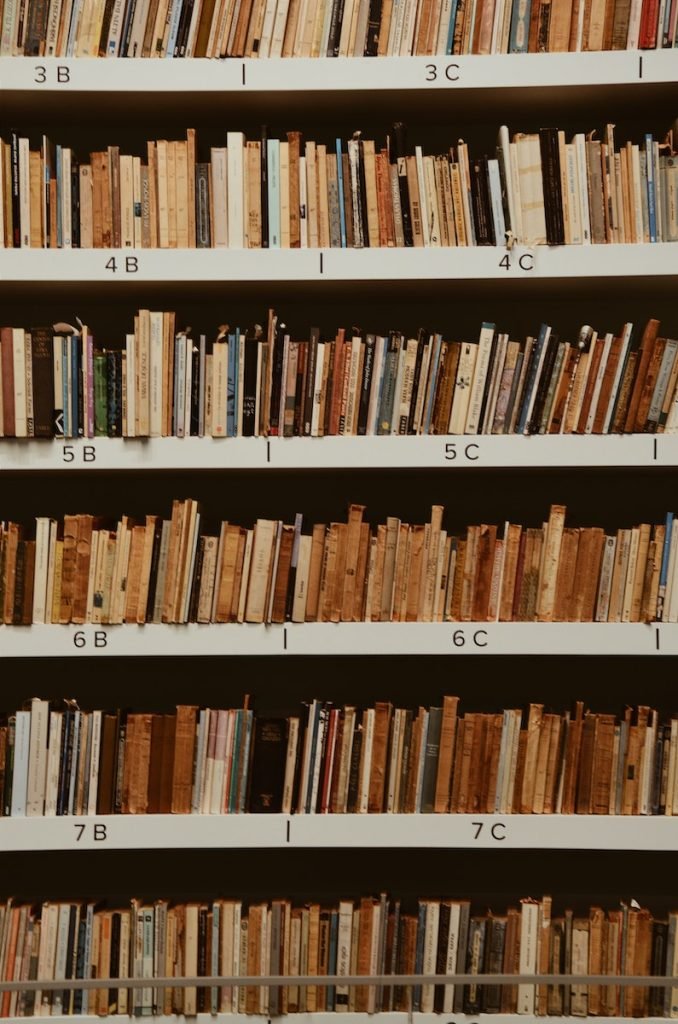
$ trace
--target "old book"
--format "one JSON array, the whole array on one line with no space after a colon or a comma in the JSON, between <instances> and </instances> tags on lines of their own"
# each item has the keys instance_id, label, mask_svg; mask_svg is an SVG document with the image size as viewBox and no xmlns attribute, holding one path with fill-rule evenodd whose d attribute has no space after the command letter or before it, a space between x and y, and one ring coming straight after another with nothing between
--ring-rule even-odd
<instances>
[{"instance_id":1,"label":"old book","mask_svg":"<svg viewBox=\"0 0 678 1024\"><path fill-rule=\"evenodd\" d=\"M248 810L252 813L278 813L282 812L283 791L287 753L287 720L278 718L257 718L255 722L254 740L250 781Z\"/></svg>"},{"instance_id":2,"label":"old book","mask_svg":"<svg viewBox=\"0 0 678 1024\"><path fill-rule=\"evenodd\" d=\"M172 779L172 798L171 809L172 813L190 813L193 764L197 710L196 706L181 705L177 707L174 761Z\"/></svg>"}]
</instances>

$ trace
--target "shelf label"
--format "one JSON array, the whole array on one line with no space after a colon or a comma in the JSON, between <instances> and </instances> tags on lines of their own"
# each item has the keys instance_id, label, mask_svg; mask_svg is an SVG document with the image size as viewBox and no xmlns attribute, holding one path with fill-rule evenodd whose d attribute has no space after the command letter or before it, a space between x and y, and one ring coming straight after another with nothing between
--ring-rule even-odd
<instances>
[{"instance_id":1,"label":"shelf label","mask_svg":"<svg viewBox=\"0 0 678 1024\"><path fill-rule=\"evenodd\" d=\"M80 651L88 649L93 649L100 650L108 646L107 630L101 629L75 630L72 641L75 648Z\"/></svg>"},{"instance_id":2,"label":"shelf label","mask_svg":"<svg viewBox=\"0 0 678 1024\"><path fill-rule=\"evenodd\" d=\"M116 257L112 256L105 262L105 269L113 273L134 274L138 273L140 269L139 260L139 256L134 256Z\"/></svg>"},{"instance_id":3,"label":"shelf label","mask_svg":"<svg viewBox=\"0 0 678 1024\"><path fill-rule=\"evenodd\" d=\"M459 63L449 63L445 64L441 63L429 63L425 65L425 82L428 84L433 83L438 81L444 84L446 82L452 84L458 82L461 76L461 69Z\"/></svg>"},{"instance_id":4,"label":"shelf label","mask_svg":"<svg viewBox=\"0 0 678 1024\"><path fill-rule=\"evenodd\" d=\"M473 839L478 840L482 838L489 839L499 842L506 840L508 836L508 827L506 823L502 821L495 822L491 824L484 822L479 822L475 821L470 823L474 830Z\"/></svg>"},{"instance_id":5,"label":"shelf label","mask_svg":"<svg viewBox=\"0 0 678 1024\"><path fill-rule=\"evenodd\" d=\"M65 65L57 64L49 67L43 64L38 64L33 67L33 83L37 85L56 85L71 84L71 68Z\"/></svg>"},{"instance_id":6,"label":"shelf label","mask_svg":"<svg viewBox=\"0 0 678 1024\"><path fill-rule=\"evenodd\" d=\"M452 637L452 642L455 648L459 649L468 646L483 649L488 647L489 643L489 633L487 629L478 629L471 631L461 628L454 630Z\"/></svg>"},{"instance_id":7,"label":"shelf label","mask_svg":"<svg viewBox=\"0 0 678 1024\"><path fill-rule=\"evenodd\" d=\"M61 458L62 462L69 464L76 462L90 465L96 461L96 448L94 444L87 444L77 445L68 443L61 446Z\"/></svg>"},{"instance_id":8,"label":"shelf label","mask_svg":"<svg viewBox=\"0 0 678 1024\"><path fill-rule=\"evenodd\" d=\"M481 454L481 449L479 443L473 442L464 445L457 442L446 442L444 448L444 459L449 462L453 461L462 462L469 462L473 463L479 461Z\"/></svg>"},{"instance_id":9,"label":"shelf label","mask_svg":"<svg viewBox=\"0 0 678 1024\"><path fill-rule=\"evenodd\" d=\"M95 822L90 824L84 823L74 823L73 827L76 833L74 842L79 843L84 837L90 839L95 842L104 842L108 839L107 828L107 824L100 822Z\"/></svg>"},{"instance_id":10,"label":"shelf label","mask_svg":"<svg viewBox=\"0 0 678 1024\"><path fill-rule=\"evenodd\" d=\"M535 257L533 252L529 250L521 253L520 255L507 252L502 256L498 264L499 268L508 272L512 270L517 273L527 273L534 270L535 261Z\"/></svg>"}]
</instances>

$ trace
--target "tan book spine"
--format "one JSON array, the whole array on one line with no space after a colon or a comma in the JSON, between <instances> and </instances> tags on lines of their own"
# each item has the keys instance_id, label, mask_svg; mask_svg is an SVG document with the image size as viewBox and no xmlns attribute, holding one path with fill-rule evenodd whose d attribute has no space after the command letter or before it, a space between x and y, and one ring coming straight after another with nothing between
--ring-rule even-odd
<instances>
[{"instance_id":1,"label":"tan book spine","mask_svg":"<svg viewBox=\"0 0 678 1024\"><path fill-rule=\"evenodd\" d=\"M318 222L318 243L321 248L330 248L330 243L329 203L328 192L327 161L327 146L318 144L316 156L317 198Z\"/></svg>"},{"instance_id":2,"label":"tan book spine","mask_svg":"<svg viewBox=\"0 0 678 1024\"><path fill-rule=\"evenodd\" d=\"M379 208L377 188L376 169L375 144L373 140L364 140L362 146L365 180L365 201L367 216L369 247L379 247L380 241Z\"/></svg>"},{"instance_id":3,"label":"tan book spine","mask_svg":"<svg viewBox=\"0 0 678 1024\"><path fill-rule=\"evenodd\" d=\"M318 617L320 590L320 579L322 567L326 528L325 524L314 524L312 535L311 557L309 571L308 596L306 606L306 621L317 621Z\"/></svg>"},{"instance_id":4,"label":"tan book spine","mask_svg":"<svg viewBox=\"0 0 678 1024\"><path fill-rule=\"evenodd\" d=\"M536 773L539 749L543 720L543 704L530 704L529 709L526 746L525 761L520 802L520 813L532 813L533 807L534 792L536 783Z\"/></svg>"}]
</instances>

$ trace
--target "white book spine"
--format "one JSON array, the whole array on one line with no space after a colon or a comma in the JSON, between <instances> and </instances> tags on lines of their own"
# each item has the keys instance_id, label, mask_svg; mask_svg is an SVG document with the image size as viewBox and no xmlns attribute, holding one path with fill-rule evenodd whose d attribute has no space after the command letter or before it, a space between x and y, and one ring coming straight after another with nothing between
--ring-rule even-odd
<instances>
[{"instance_id":1,"label":"white book spine","mask_svg":"<svg viewBox=\"0 0 678 1024\"><path fill-rule=\"evenodd\" d=\"M91 729L90 758L88 768L88 799L86 813L91 816L97 814L97 802L101 745L101 736L102 714L100 710L92 711Z\"/></svg>"},{"instance_id":2,"label":"white book spine","mask_svg":"<svg viewBox=\"0 0 678 1024\"><path fill-rule=\"evenodd\" d=\"M44 809L46 785L47 751L47 745L49 714L49 702L35 697L31 702L28 775L26 805L26 816L42 816Z\"/></svg>"},{"instance_id":3,"label":"white book spine","mask_svg":"<svg viewBox=\"0 0 678 1024\"><path fill-rule=\"evenodd\" d=\"M599 399L610 350L611 344L613 340L613 335L609 332L605 337L603 344L603 352L599 363L595 380L589 412L585 426L585 433L589 434L592 433L594 423Z\"/></svg>"},{"instance_id":4,"label":"white book spine","mask_svg":"<svg viewBox=\"0 0 678 1024\"><path fill-rule=\"evenodd\" d=\"M578 187L577 192L578 196L581 228L581 244L591 244L590 213L588 195L588 175L586 155L586 141L583 133L578 133L574 137Z\"/></svg>"},{"instance_id":5,"label":"white book spine","mask_svg":"<svg viewBox=\"0 0 678 1024\"><path fill-rule=\"evenodd\" d=\"M30 166L29 138L19 138L19 166L20 196L20 233L21 247L30 247L31 241L30 198Z\"/></svg>"},{"instance_id":6,"label":"white book spine","mask_svg":"<svg viewBox=\"0 0 678 1024\"><path fill-rule=\"evenodd\" d=\"M61 747L63 724L63 716L58 712L52 711L50 715L49 726L49 742L46 773L45 802L44 816L55 816L57 808L59 779L61 762Z\"/></svg>"},{"instance_id":7,"label":"white book spine","mask_svg":"<svg viewBox=\"0 0 678 1024\"><path fill-rule=\"evenodd\" d=\"M480 425L480 417L486 382L488 369L495 329L495 324L483 323L481 328L472 382L467 416L463 432L467 434L478 434Z\"/></svg>"},{"instance_id":8,"label":"white book spine","mask_svg":"<svg viewBox=\"0 0 678 1024\"><path fill-rule=\"evenodd\" d=\"M125 437L136 437L136 410L137 406L136 365L135 334L126 334L126 370L127 376L126 399L126 418Z\"/></svg>"},{"instance_id":9,"label":"white book spine","mask_svg":"<svg viewBox=\"0 0 678 1024\"><path fill-rule=\"evenodd\" d=\"M244 160L243 150L244 146L244 135L239 132L227 132L227 172L228 192L227 199L228 221L228 243L230 248L240 249L244 247L245 241L245 217Z\"/></svg>"},{"instance_id":10,"label":"white book spine","mask_svg":"<svg viewBox=\"0 0 678 1024\"><path fill-rule=\"evenodd\" d=\"M521 912L519 965L519 973L527 975L535 974L537 966L538 934L539 904L530 902L522 901ZM535 985L521 984L518 988L517 1013L531 1015L535 1013Z\"/></svg>"},{"instance_id":11,"label":"white book spine","mask_svg":"<svg viewBox=\"0 0 678 1024\"><path fill-rule=\"evenodd\" d=\"M36 523L35 571L34 576L33 610L32 615L33 623L42 624L46 623L46 605L49 558L50 520L44 517L37 517Z\"/></svg>"},{"instance_id":12,"label":"white book spine","mask_svg":"<svg viewBox=\"0 0 678 1024\"><path fill-rule=\"evenodd\" d=\"M30 725L31 713L27 711L16 711L14 758L12 785L11 817L26 817L30 736Z\"/></svg>"}]
</instances>

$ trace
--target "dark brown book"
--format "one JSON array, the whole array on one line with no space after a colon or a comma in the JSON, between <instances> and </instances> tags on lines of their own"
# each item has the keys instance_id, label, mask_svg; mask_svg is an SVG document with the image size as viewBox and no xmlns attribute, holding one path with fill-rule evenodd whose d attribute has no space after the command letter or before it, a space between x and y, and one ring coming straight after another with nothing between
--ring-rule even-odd
<instances>
[{"instance_id":1,"label":"dark brown book","mask_svg":"<svg viewBox=\"0 0 678 1024\"><path fill-rule=\"evenodd\" d=\"M197 706L179 705L177 708L176 723L175 750L172 781L172 798L171 809L172 813L187 814L191 812L193 768L196 733Z\"/></svg>"},{"instance_id":2,"label":"dark brown book","mask_svg":"<svg viewBox=\"0 0 678 1024\"><path fill-rule=\"evenodd\" d=\"M23 596L22 605L20 611L20 624L25 625L31 625L33 618L33 601L35 560L36 542L33 540L24 541L24 575Z\"/></svg>"},{"instance_id":3,"label":"dark brown book","mask_svg":"<svg viewBox=\"0 0 678 1024\"><path fill-rule=\"evenodd\" d=\"M621 337L612 339L605 368L593 425L592 432L597 434L603 432L606 415L612 394L612 389L622 349L623 339Z\"/></svg>"},{"instance_id":4,"label":"dark brown book","mask_svg":"<svg viewBox=\"0 0 678 1024\"><path fill-rule=\"evenodd\" d=\"M66 624L72 622L73 607L76 585L77 559L77 544L79 521L79 515L64 515L63 553L60 601L59 623Z\"/></svg>"},{"instance_id":5,"label":"dark brown book","mask_svg":"<svg viewBox=\"0 0 678 1024\"><path fill-rule=\"evenodd\" d=\"M461 342L449 342L435 392L435 402L432 420L433 428L432 432L438 434L447 434L451 409L453 400L459 356L461 351Z\"/></svg>"},{"instance_id":6,"label":"dark brown book","mask_svg":"<svg viewBox=\"0 0 678 1024\"><path fill-rule=\"evenodd\" d=\"M20 625L22 621L26 578L25 571L26 567L25 564L26 540L20 539L17 545L14 574L14 584L12 600L12 612L11 623L15 625Z\"/></svg>"},{"instance_id":7,"label":"dark brown book","mask_svg":"<svg viewBox=\"0 0 678 1024\"><path fill-rule=\"evenodd\" d=\"M638 358L638 351L630 351L623 372L621 384L615 405L613 419L610 432L623 433L625 429L625 425L629 404L631 400L633 386Z\"/></svg>"},{"instance_id":8,"label":"dark brown book","mask_svg":"<svg viewBox=\"0 0 678 1024\"><path fill-rule=\"evenodd\" d=\"M160 779L160 790L159 809L160 813L171 813L172 809L173 776L176 724L176 716L168 714L164 716L164 726L162 736L163 740Z\"/></svg>"},{"instance_id":9,"label":"dark brown book","mask_svg":"<svg viewBox=\"0 0 678 1024\"><path fill-rule=\"evenodd\" d=\"M385 786L387 766L389 732L393 708L390 702L376 702L375 709L374 729L368 793L368 813L381 813L384 809Z\"/></svg>"},{"instance_id":10,"label":"dark brown book","mask_svg":"<svg viewBox=\"0 0 678 1024\"><path fill-rule=\"evenodd\" d=\"M207 54L207 49L215 4L215 0L204 0L200 13L200 17L194 49L193 57L205 57Z\"/></svg>"},{"instance_id":11,"label":"dark brown book","mask_svg":"<svg viewBox=\"0 0 678 1024\"><path fill-rule=\"evenodd\" d=\"M167 716L159 713L152 716L149 772L148 779L148 798L147 813L161 813L161 790L162 770L164 751L164 738Z\"/></svg>"},{"instance_id":12,"label":"dark brown book","mask_svg":"<svg viewBox=\"0 0 678 1024\"><path fill-rule=\"evenodd\" d=\"M657 319L650 319L645 328L641 343L639 355L636 362L636 372L624 428L625 432L637 432L642 430L642 425L638 426L638 411L646 375L657 337L660 323Z\"/></svg>"},{"instance_id":13,"label":"dark brown book","mask_svg":"<svg viewBox=\"0 0 678 1024\"><path fill-rule=\"evenodd\" d=\"M592 402L598 371L602 357L604 346L604 338L598 337L595 341L593 349L590 356L590 366L584 395L577 424L575 428L576 432L582 434L585 430Z\"/></svg>"},{"instance_id":14,"label":"dark brown book","mask_svg":"<svg viewBox=\"0 0 678 1024\"><path fill-rule=\"evenodd\" d=\"M114 809L115 786L119 719L117 715L111 714L104 714L102 719L101 748L97 802L97 813L103 815L112 814Z\"/></svg>"},{"instance_id":15,"label":"dark brown book","mask_svg":"<svg viewBox=\"0 0 678 1024\"><path fill-rule=\"evenodd\" d=\"M480 528L476 554L476 571L473 592L473 608L472 613L473 621L480 622L487 621L494 563L497 530L496 526L483 524Z\"/></svg>"},{"instance_id":16,"label":"dark brown book","mask_svg":"<svg viewBox=\"0 0 678 1024\"><path fill-rule=\"evenodd\" d=\"M132 814L146 814L148 807L148 793L153 715L146 713L128 715L127 722L122 798L122 812Z\"/></svg>"},{"instance_id":17,"label":"dark brown book","mask_svg":"<svg viewBox=\"0 0 678 1024\"><path fill-rule=\"evenodd\" d=\"M86 514L82 514L77 517L77 531L75 561L75 575L73 593L71 622L79 624L84 624L86 620L89 575L94 517Z\"/></svg>"},{"instance_id":18,"label":"dark brown book","mask_svg":"<svg viewBox=\"0 0 678 1024\"><path fill-rule=\"evenodd\" d=\"M0 330L0 354L2 373L3 428L4 437L14 437L16 432L15 413L13 355L13 328L3 327Z\"/></svg>"},{"instance_id":19,"label":"dark brown book","mask_svg":"<svg viewBox=\"0 0 678 1024\"><path fill-rule=\"evenodd\" d=\"M110 196L111 236L111 244L113 248L120 248L122 244L120 177L120 151L119 146L109 146L107 151L108 171L108 180Z\"/></svg>"},{"instance_id":20,"label":"dark brown book","mask_svg":"<svg viewBox=\"0 0 678 1024\"><path fill-rule=\"evenodd\" d=\"M610 799L612 788L616 783L613 777L614 741L616 720L614 715L598 714L598 720L596 742L594 750L592 773L591 806L591 814L610 814Z\"/></svg>"},{"instance_id":21,"label":"dark brown book","mask_svg":"<svg viewBox=\"0 0 678 1024\"><path fill-rule=\"evenodd\" d=\"M583 725L576 799L575 805L576 813L592 814L593 798L593 787L594 783L593 772L594 759L597 740L598 715L587 713L584 719Z\"/></svg>"},{"instance_id":22,"label":"dark brown book","mask_svg":"<svg viewBox=\"0 0 678 1024\"><path fill-rule=\"evenodd\" d=\"M279 551L276 575L274 585L273 600L271 620L274 623L283 623L285 619L291 562L295 533L295 527L283 525Z\"/></svg>"}]
</instances>

